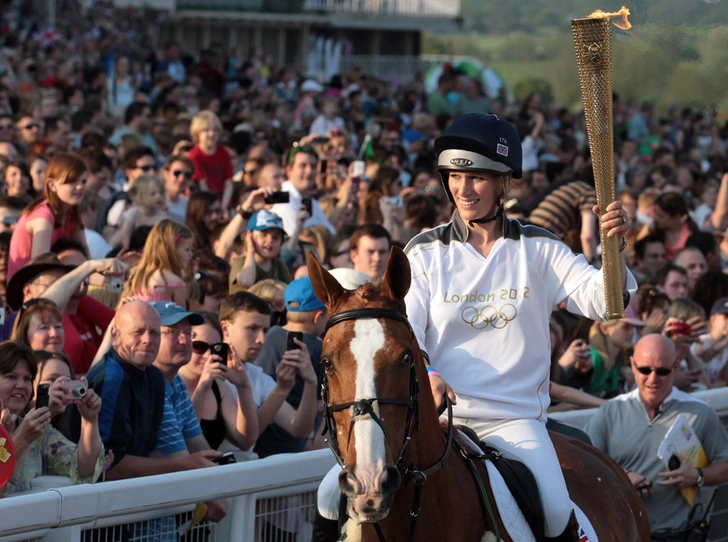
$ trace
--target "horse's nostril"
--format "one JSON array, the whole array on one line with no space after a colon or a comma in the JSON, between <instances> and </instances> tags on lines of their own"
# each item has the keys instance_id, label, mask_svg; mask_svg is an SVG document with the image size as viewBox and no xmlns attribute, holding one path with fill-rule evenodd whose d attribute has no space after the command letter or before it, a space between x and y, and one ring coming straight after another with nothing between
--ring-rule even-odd
<instances>
[{"instance_id":1,"label":"horse's nostril","mask_svg":"<svg viewBox=\"0 0 728 542\"><path fill-rule=\"evenodd\" d=\"M401 482L401 476L399 470L394 466L386 466L382 472L379 479L381 493L385 495L389 495L395 492L399 489Z\"/></svg>"},{"instance_id":2,"label":"horse's nostril","mask_svg":"<svg viewBox=\"0 0 728 542\"><path fill-rule=\"evenodd\" d=\"M344 494L357 494L359 491L359 484L358 480L352 470L347 467L342 470L338 477L339 481L339 485L341 490Z\"/></svg>"}]
</instances>

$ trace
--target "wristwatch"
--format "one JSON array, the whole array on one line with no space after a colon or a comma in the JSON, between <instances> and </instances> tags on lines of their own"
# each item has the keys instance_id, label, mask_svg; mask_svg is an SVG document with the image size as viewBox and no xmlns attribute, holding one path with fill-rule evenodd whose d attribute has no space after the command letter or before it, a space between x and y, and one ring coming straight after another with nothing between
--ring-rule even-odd
<instances>
[{"instance_id":1,"label":"wristwatch","mask_svg":"<svg viewBox=\"0 0 728 542\"><path fill-rule=\"evenodd\" d=\"M701 468L697 468L698 472L698 476L696 481L696 485L697 487L702 488L704 484L704 476L703 472Z\"/></svg>"},{"instance_id":2,"label":"wristwatch","mask_svg":"<svg viewBox=\"0 0 728 542\"><path fill-rule=\"evenodd\" d=\"M236 213L241 214L243 219L248 220L252 217L254 213L252 212L243 210L243 206L244 205L240 204L236 207Z\"/></svg>"}]
</instances>

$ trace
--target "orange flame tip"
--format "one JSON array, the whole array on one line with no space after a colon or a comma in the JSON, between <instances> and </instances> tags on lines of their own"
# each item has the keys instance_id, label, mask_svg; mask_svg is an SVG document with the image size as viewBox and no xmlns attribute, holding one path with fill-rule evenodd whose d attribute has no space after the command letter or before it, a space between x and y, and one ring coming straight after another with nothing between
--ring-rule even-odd
<instances>
[{"instance_id":1,"label":"orange flame tip","mask_svg":"<svg viewBox=\"0 0 728 542\"><path fill-rule=\"evenodd\" d=\"M601 10L596 10L586 18L610 18L621 17L621 20L619 22L613 21L614 25L623 30L629 30L632 26L628 19L629 14L630 16L630 11L627 7L623 6L618 12L605 12Z\"/></svg>"}]
</instances>

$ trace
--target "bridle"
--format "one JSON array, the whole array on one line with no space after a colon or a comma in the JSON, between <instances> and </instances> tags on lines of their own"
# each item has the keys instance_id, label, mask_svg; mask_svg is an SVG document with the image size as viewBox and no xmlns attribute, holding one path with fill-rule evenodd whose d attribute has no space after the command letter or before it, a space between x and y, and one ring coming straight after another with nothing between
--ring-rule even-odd
<instances>
[{"instance_id":1,"label":"bridle","mask_svg":"<svg viewBox=\"0 0 728 542\"><path fill-rule=\"evenodd\" d=\"M384 404L406 406L408 410L403 443L395 464L402 478L404 487L411 481L416 485L412 504L409 541L413 541L417 517L420 510L420 500L422 487L429 477L443 467L448 460L452 446L453 426L452 404L446 396L448 415L448 423L446 437L446 448L439 460L425 470L417 470L414 465L404 466L406 452L414 430L419 424L419 385L416 368L416 360L413 355L410 364L409 399L367 398L335 405L330 405L327 379L322 385L323 418L325 425L323 436L328 433L332 436L326 440L340 465L345 466L337 441L333 413L351 409L351 419L348 435L349 443L354 424L368 416L382 429L385 439L391 450L391 444L384 426L374 409L375 404L380 405ZM345 321L364 319L391 319L406 325L413 339L416 340L413 330L406 316L400 312L392 309L376 308L361 308L343 311L331 317L326 326L324 334L333 326ZM384 542L383 532L376 522L374 527L381 542Z\"/></svg>"}]
</instances>

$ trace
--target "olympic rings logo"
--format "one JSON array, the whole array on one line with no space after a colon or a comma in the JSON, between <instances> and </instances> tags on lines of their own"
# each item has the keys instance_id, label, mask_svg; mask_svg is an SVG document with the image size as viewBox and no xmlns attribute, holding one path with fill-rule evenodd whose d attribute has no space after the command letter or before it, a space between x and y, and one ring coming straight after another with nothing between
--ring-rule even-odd
<instances>
[{"instance_id":1,"label":"olympic rings logo","mask_svg":"<svg viewBox=\"0 0 728 542\"><path fill-rule=\"evenodd\" d=\"M509 303L504 305L499 309L489 304L481 309L473 306L468 306L463 309L461 315L462 320L473 327L474 329L481 330L491 326L495 329L502 329L506 327L508 323L516 318L518 314L517 308L512 304Z\"/></svg>"}]
</instances>

